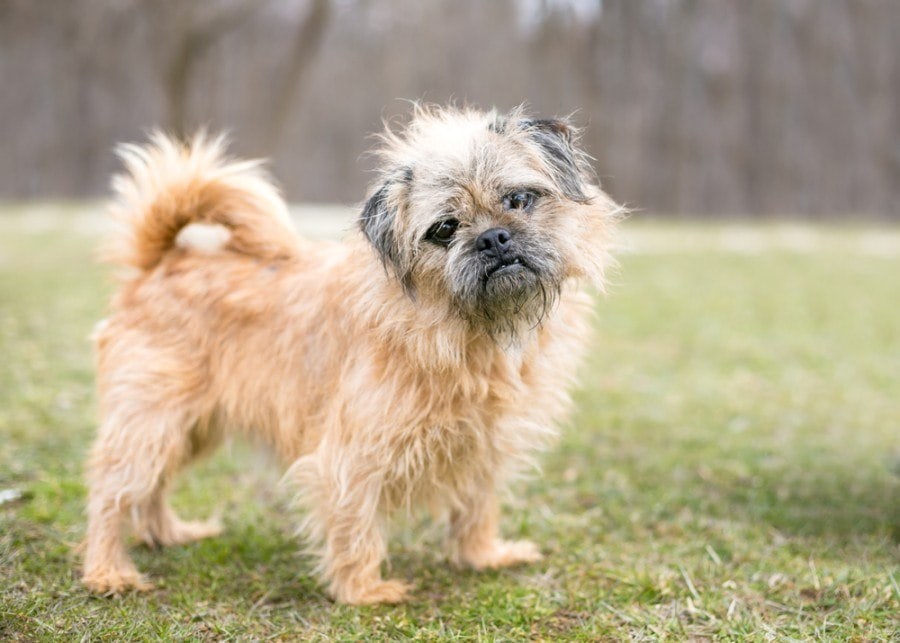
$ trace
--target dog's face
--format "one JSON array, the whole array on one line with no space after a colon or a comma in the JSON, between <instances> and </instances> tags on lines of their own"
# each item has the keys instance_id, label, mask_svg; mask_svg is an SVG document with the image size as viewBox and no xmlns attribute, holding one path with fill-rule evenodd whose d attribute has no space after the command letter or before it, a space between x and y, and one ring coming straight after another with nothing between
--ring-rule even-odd
<instances>
[{"instance_id":1,"label":"dog's face","mask_svg":"<svg viewBox=\"0 0 900 643\"><path fill-rule=\"evenodd\" d=\"M382 175L364 209L359 223L382 260L411 296L431 302L446 302L464 318L493 332L540 324L567 278L588 277L600 282L606 259L608 229L615 207L593 182L586 156L576 147L574 130L566 121L526 119L519 111L506 114L419 108L404 133L384 135Z\"/></svg>"}]
</instances>

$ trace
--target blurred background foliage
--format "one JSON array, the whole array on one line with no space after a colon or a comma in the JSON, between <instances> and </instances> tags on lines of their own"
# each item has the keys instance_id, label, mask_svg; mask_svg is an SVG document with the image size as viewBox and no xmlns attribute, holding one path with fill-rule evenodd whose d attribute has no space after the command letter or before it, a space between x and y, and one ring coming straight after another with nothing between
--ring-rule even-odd
<instances>
[{"instance_id":1,"label":"blurred background foliage","mask_svg":"<svg viewBox=\"0 0 900 643\"><path fill-rule=\"evenodd\" d=\"M507 109L525 101L540 115L569 115L586 128L585 142L605 187L621 202L653 214L900 218L900 2L889 0L234 0L0 0L0 195L1 199L90 197L103 194L116 162L111 150L117 141L138 139L156 125L183 134L201 126L231 131L237 153L272 157L274 171L292 201L356 203L363 198L371 161L362 155L382 121L409 111L408 98Z\"/></svg>"}]
</instances>

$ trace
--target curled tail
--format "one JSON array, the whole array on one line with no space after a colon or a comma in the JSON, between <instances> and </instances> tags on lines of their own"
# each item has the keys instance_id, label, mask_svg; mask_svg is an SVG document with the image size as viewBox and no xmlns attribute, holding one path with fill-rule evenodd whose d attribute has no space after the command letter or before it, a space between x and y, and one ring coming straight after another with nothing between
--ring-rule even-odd
<instances>
[{"instance_id":1,"label":"curled tail","mask_svg":"<svg viewBox=\"0 0 900 643\"><path fill-rule=\"evenodd\" d=\"M112 185L115 196L111 213L119 227L103 251L103 258L110 262L144 271L151 270L176 243L180 231L190 224L199 223L223 227L222 245L230 250L266 259L290 257L296 253L296 240L285 203L258 161L235 161L225 157L225 137L210 138L201 132L184 144L157 131L146 145L123 144L117 150L125 165L125 171L113 179Z\"/></svg>"}]
</instances>

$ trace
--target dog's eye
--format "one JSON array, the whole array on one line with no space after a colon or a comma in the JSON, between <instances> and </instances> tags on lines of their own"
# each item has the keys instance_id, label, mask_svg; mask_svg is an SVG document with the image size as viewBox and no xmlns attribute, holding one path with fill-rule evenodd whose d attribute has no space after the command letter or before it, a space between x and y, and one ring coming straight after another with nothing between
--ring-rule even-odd
<instances>
[{"instance_id":1,"label":"dog's eye","mask_svg":"<svg viewBox=\"0 0 900 643\"><path fill-rule=\"evenodd\" d=\"M529 211L533 206L537 195L531 191L518 191L506 195L503 199L503 206L505 210L512 210Z\"/></svg>"},{"instance_id":2,"label":"dog's eye","mask_svg":"<svg viewBox=\"0 0 900 643\"><path fill-rule=\"evenodd\" d=\"M441 245L448 245L451 239L455 233L459 225L459 220L450 218L452 219L446 219L435 224L429 229L426 235L427 239Z\"/></svg>"}]
</instances>

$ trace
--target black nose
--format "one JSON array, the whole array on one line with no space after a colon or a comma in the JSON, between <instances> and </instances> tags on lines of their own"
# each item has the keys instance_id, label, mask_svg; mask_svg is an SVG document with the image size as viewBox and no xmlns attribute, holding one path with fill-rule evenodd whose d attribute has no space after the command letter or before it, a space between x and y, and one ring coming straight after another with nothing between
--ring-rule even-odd
<instances>
[{"instance_id":1,"label":"black nose","mask_svg":"<svg viewBox=\"0 0 900 643\"><path fill-rule=\"evenodd\" d=\"M487 255L499 258L509 250L511 243L511 236L509 231L504 228L492 228L481 234L476 240L476 249L480 252Z\"/></svg>"}]
</instances>

